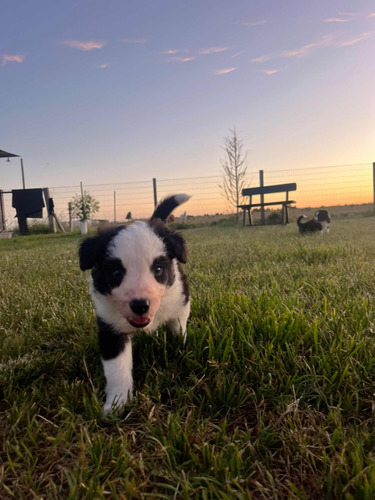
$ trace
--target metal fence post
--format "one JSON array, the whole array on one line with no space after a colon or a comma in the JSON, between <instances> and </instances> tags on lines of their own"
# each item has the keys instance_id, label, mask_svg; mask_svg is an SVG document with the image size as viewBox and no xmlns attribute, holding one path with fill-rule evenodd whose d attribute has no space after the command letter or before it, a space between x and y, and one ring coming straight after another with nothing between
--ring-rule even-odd
<instances>
[{"instance_id":1,"label":"metal fence post","mask_svg":"<svg viewBox=\"0 0 375 500\"><path fill-rule=\"evenodd\" d=\"M155 208L157 205L157 191L156 178L153 178L153 187L154 203Z\"/></svg>"},{"instance_id":2,"label":"metal fence post","mask_svg":"<svg viewBox=\"0 0 375 500\"><path fill-rule=\"evenodd\" d=\"M261 194L260 196L261 210L260 208L261 214L261 222L264 226L265 222L265 212L263 204L264 202L264 194ZM259 179L260 187L263 187L264 185L264 172L265 171L261 170L259 172Z\"/></svg>"},{"instance_id":3,"label":"metal fence post","mask_svg":"<svg viewBox=\"0 0 375 500\"><path fill-rule=\"evenodd\" d=\"M0 232L5 231L6 229L5 214L4 205L3 192L4 191L0 190Z\"/></svg>"},{"instance_id":4,"label":"metal fence post","mask_svg":"<svg viewBox=\"0 0 375 500\"><path fill-rule=\"evenodd\" d=\"M116 222L116 191L114 191L114 222Z\"/></svg>"}]
</instances>

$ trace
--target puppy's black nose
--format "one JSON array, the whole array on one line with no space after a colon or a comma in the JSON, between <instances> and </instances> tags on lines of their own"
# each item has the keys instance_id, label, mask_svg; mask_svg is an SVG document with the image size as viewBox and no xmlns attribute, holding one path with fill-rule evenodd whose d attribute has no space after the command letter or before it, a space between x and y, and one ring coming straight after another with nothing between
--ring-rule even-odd
<instances>
[{"instance_id":1,"label":"puppy's black nose","mask_svg":"<svg viewBox=\"0 0 375 500\"><path fill-rule=\"evenodd\" d=\"M145 299L132 299L130 303L130 307L133 312L138 315L141 315L147 312L149 308L149 301Z\"/></svg>"}]
</instances>

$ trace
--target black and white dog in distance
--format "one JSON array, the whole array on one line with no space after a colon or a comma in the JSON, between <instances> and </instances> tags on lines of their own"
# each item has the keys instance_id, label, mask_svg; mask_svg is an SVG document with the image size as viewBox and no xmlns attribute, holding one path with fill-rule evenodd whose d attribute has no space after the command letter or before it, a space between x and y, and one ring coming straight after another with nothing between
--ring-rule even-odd
<instances>
[{"instance_id":1,"label":"black and white dog in distance","mask_svg":"<svg viewBox=\"0 0 375 500\"><path fill-rule=\"evenodd\" d=\"M167 198L159 204L148 222L138 221L131 225L112 228L84 240L81 244L79 254L81 271L91 269L90 291L96 310L100 352L107 384L104 413L119 409L133 397L132 354L132 336L140 330L152 332L165 323L175 334L182 332L186 337L186 326L190 311L190 302L187 282L179 263L187 263L187 252L185 242L181 235L168 229L165 222L174 209L191 198L185 194L179 194Z\"/></svg>"},{"instance_id":2,"label":"black and white dog in distance","mask_svg":"<svg viewBox=\"0 0 375 500\"><path fill-rule=\"evenodd\" d=\"M324 209L321 209L316 211L313 219L304 223L301 222L303 218L308 218L304 215L298 217L297 222L298 227L301 234L316 233L324 234L329 232L329 227L331 219L330 220L330 215L328 211Z\"/></svg>"}]
</instances>

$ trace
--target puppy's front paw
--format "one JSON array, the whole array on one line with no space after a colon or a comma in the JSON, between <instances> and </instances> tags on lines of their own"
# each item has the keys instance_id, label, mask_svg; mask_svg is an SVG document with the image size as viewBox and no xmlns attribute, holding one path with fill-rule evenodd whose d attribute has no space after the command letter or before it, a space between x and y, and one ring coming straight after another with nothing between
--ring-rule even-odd
<instances>
[{"instance_id":1,"label":"puppy's front paw","mask_svg":"<svg viewBox=\"0 0 375 500\"><path fill-rule=\"evenodd\" d=\"M110 396L112 395L107 395L105 404L102 411L103 415L107 415L110 413L117 414L121 413L122 410L126 404L131 402L133 398L132 393L128 390L126 398L121 394L120 396L116 395Z\"/></svg>"}]
</instances>

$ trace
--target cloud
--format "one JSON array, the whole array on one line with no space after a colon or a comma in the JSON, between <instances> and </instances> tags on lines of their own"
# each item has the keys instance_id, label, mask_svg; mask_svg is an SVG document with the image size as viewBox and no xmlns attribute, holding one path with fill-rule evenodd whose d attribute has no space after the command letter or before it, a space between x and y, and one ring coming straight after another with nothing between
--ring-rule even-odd
<instances>
[{"instance_id":1,"label":"cloud","mask_svg":"<svg viewBox=\"0 0 375 500\"><path fill-rule=\"evenodd\" d=\"M337 43L337 46L340 47L344 47L351 46L366 39L373 34L370 32L366 32L356 38Z\"/></svg>"},{"instance_id":2,"label":"cloud","mask_svg":"<svg viewBox=\"0 0 375 500\"><path fill-rule=\"evenodd\" d=\"M195 57L188 57L184 58L176 58L178 59L177 62L183 63L191 61L195 59Z\"/></svg>"},{"instance_id":3,"label":"cloud","mask_svg":"<svg viewBox=\"0 0 375 500\"><path fill-rule=\"evenodd\" d=\"M320 47L333 45L333 35L326 35L320 40L306 45L299 49L292 51L285 51L280 55L283 57L304 57L310 53L313 50Z\"/></svg>"},{"instance_id":4,"label":"cloud","mask_svg":"<svg viewBox=\"0 0 375 500\"><path fill-rule=\"evenodd\" d=\"M23 55L4 55L0 56L0 65L5 66L7 63L12 62L22 63L24 59L25 56Z\"/></svg>"},{"instance_id":5,"label":"cloud","mask_svg":"<svg viewBox=\"0 0 375 500\"><path fill-rule=\"evenodd\" d=\"M373 12L369 14L368 17L368 18L372 18L375 17L375 12Z\"/></svg>"},{"instance_id":6,"label":"cloud","mask_svg":"<svg viewBox=\"0 0 375 500\"><path fill-rule=\"evenodd\" d=\"M266 74L268 76L270 76L278 72L278 70L262 70L262 72Z\"/></svg>"},{"instance_id":7,"label":"cloud","mask_svg":"<svg viewBox=\"0 0 375 500\"><path fill-rule=\"evenodd\" d=\"M147 42L147 40L143 38L139 38L141 39L123 39L122 41L123 43L136 44L143 44Z\"/></svg>"},{"instance_id":8,"label":"cloud","mask_svg":"<svg viewBox=\"0 0 375 500\"><path fill-rule=\"evenodd\" d=\"M266 55L264 56L263 56L251 59L251 62L256 63L262 63L270 60L271 58L271 56Z\"/></svg>"},{"instance_id":9,"label":"cloud","mask_svg":"<svg viewBox=\"0 0 375 500\"><path fill-rule=\"evenodd\" d=\"M228 48L226 47L211 47L213 48L203 49L200 52L201 55L205 55L214 53L218 53L223 52L228 50Z\"/></svg>"},{"instance_id":10,"label":"cloud","mask_svg":"<svg viewBox=\"0 0 375 500\"><path fill-rule=\"evenodd\" d=\"M346 23L351 21L353 19L351 18L345 18L347 19L340 18L336 17L338 18L327 18L323 20L323 22L330 23Z\"/></svg>"},{"instance_id":11,"label":"cloud","mask_svg":"<svg viewBox=\"0 0 375 500\"><path fill-rule=\"evenodd\" d=\"M87 41L83 41L67 40L68 41L64 41L64 44L72 48L75 48L84 51L90 51L96 49L100 49L106 44L102 42Z\"/></svg>"},{"instance_id":12,"label":"cloud","mask_svg":"<svg viewBox=\"0 0 375 500\"><path fill-rule=\"evenodd\" d=\"M237 57L245 51L243 50L241 50L237 52L232 55L231 58L235 58Z\"/></svg>"},{"instance_id":13,"label":"cloud","mask_svg":"<svg viewBox=\"0 0 375 500\"><path fill-rule=\"evenodd\" d=\"M95 66L100 69L104 69L108 67L108 64L103 64Z\"/></svg>"},{"instance_id":14,"label":"cloud","mask_svg":"<svg viewBox=\"0 0 375 500\"><path fill-rule=\"evenodd\" d=\"M165 60L165 62L170 63L184 63L189 62L195 59L195 57L172 57L170 58Z\"/></svg>"},{"instance_id":15,"label":"cloud","mask_svg":"<svg viewBox=\"0 0 375 500\"><path fill-rule=\"evenodd\" d=\"M265 24L268 22L265 20L259 20L257 21L245 21L234 23L235 24L244 26L253 27Z\"/></svg>"},{"instance_id":16,"label":"cloud","mask_svg":"<svg viewBox=\"0 0 375 500\"><path fill-rule=\"evenodd\" d=\"M214 73L217 75L222 75L227 74L237 69L234 67L230 68L224 69L223 70L219 70Z\"/></svg>"},{"instance_id":17,"label":"cloud","mask_svg":"<svg viewBox=\"0 0 375 500\"><path fill-rule=\"evenodd\" d=\"M177 54L183 52L187 52L186 49L172 49L164 51L163 50L162 54L171 55Z\"/></svg>"}]
</instances>

